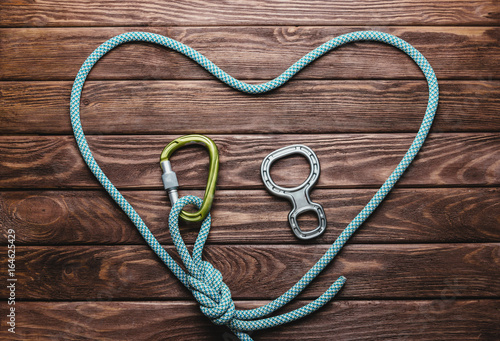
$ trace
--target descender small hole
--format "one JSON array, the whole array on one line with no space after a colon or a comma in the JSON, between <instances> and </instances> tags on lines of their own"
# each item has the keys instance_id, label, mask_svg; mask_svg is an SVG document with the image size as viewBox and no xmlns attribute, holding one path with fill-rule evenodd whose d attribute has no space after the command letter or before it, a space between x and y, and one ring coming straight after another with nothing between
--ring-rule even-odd
<instances>
[{"instance_id":1,"label":"descender small hole","mask_svg":"<svg viewBox=\"0 0 500 341\"><path fill-rule=\"evenodd\" d=\"M296 217L299 228L304 232L308 232L311 231L315 229L319 226L319 219L317 214L315 210L312 210L301 213Z\"/></svg>"}]
</instances>

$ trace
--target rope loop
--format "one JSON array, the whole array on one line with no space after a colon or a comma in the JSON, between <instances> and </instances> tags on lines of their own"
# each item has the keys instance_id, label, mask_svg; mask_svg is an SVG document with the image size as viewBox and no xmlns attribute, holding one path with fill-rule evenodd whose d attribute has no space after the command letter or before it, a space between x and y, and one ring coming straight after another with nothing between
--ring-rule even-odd
<instances>
[{"instance_id":1,"label":"rope loop","mask_svg":"<svg viewBox=\"0 0 500 341\"><path fill-rule=\"evenodd\" d=\"M215 325L226 325L242 340L253 340L246 332L273 327L298 319L315 311L332 299L338 292L346 281L342 275L328 290L314 301L302 307L281 315L262 319L262 315L256 313L252 310L236 310L229 287L224 283L222 274L211 263L202 260L202 253L211 225L211 217L210 213L203 221L191 255L180 233L179 226L179 216L186 205L192 204L200 208L203 203L202 199L192 195L188 195L177 200L171 210L169 216L169 229L172 239L186 271L182 270L178 264L176 264L178 270L176 274L191 292L198 303L203 314L209 318ZM297 290L297 294L306 287Z\"/></svg>"},{"instance_id":2,"label":"rope loop","mask_svg":"<svg viewBox=\"0 0 500 341\"><path fill-rule=\"evenodd\" d=\"M201 310L215 325L230 325L236 315L236 311L230 290L224 282L221 272L214 267L211 263L202 260L202 252L211 224L211 216L209 215L203 220L201 228L195 243L193 255L191 256L180 234L178 226L179 218L183 208L187 205L192 204L200 208L203 202L200 198L190 195L181 198L175 202L169 215L169 227L174 243L181 258L187 270L187 287L192 293L194 297L200 305Z\"/></svg>"}]
</instances>

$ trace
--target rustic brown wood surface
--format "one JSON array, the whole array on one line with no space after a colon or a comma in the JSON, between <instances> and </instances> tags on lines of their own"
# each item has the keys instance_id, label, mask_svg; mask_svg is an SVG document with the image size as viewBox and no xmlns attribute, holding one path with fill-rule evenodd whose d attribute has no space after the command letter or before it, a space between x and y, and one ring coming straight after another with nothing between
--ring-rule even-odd
<instances>
[{"instance_id":1,"label":"rustic brown wood surface","mask_svg":"<svg viewBox=\"0 0 500 341\"><path fill-rule=\"evenodd\" d=\"M300 80L278 89L271 94L252 96L235 91L216 81L117 81L112 83L87 81L83 95L81 113L86 134L184 134L186 129L213 134L256 133L276 133L387 132L403 132L416 131L420 125L427 98L427 86L424 80L399 81L373 80L340 81ZM0 83L0 105L4 113L0 118L0 132L7 134L71 134L68 112L71 82L39 81L33 82L13 81ZM464 81L448 80L440 82L440 111L433 125L433 132L479 132L500 130L500 118L497 111L500 106L500 81ZM252 116L253 120L240 120L242 116ZM23 94L24 102L19 102L19 93ZM314 120L309 120L309 115L314 116ZM43 114L44 121L38 117Z\"/></svg>"},{"instance_id":2,"label":"rustic brown wood surface","mask_svg":"<svg viewBox=\"0 0 500 341\"><path fill-rule=\"evenodd\" d=\"M384 25L389 24L396 25L407 24L420 25L425 24L438 25L497 24L500 14L498 4L495 0L459 2L452 0L445 0L437 2L429 0L416 2L410 1L375 1L339 2L294 0L283 2L277 0L267 1L243 1L232 3L224 3L214 0L200 2L191 0L168 2L158 0L150 1L124 1L113 3L100 0L81 4L68 1L58 1L50 0L41 2L15 1L8 1L3 6L0 18L2 25L35 27L54 26L79 26L166 25L170 26L185 25L228 25L233 26L245 24L262 25L304 25L313 24L342 25L357 24Z\"/></svg>"},{"instance_id":3,"label":"rustic brown wood surface","mask_svg":"<svg viewBox=\"0 0 500 341\"><path fill-rule=\"evenodd\" d=\"M483 243L479 245L463 243L459 244L379 244L373 245L365 244L347 245L336 259L299 297L312 299L318 297L341 275L348 277L348 284L338 296L343 299L371 297L376 298L420 298L439 297L446 286L453 290L463 289L459 296L497 298L500 294L500 282L496 281L500 252L499 243ZM148 248L142 245L82 246L19 246L16 251L18 264L17 279L31 290L18 292L18 299L55 300L80 300L107 295L117 300L145 300L187 298L191 295ZM303 275L302 270L311 268L330 245L208 245L205 251L206 258L222 273L235 298L272 299L297 282ZM7 296L9 289L5 286L0 289L1 296ZM176 255L174 247L168 247L167 252ZM7 273L7 267L3 266L1 270ZM6 253L6 248L2 247L0 251Z\"/></svg>"},{"instance_id":4,"label":"rustic brown wood surface","mask_svg":"<svg viewBox=\"0 0 500 341\"><path fill-rule=\"evenodd\" d=\"M255 83L272 79L313 48L342 33L360 30L379 30L400 36L421 51L434 68L440 84L440 104L432 130L420 154L388 197L317 280L284 312L303 305L320 295L340 274L348 279L338 297L311 316L287 325L251 334L257 340L500 340L500 27L500 6L496 0L470 1L250 1L134 1L116 2L24 1L0 1L0 340L236 340L226 328L214 326L200 311L192 297L145 244L138 231L94 179L78 152L69 121L69 99L73 79L84 60L100 43L119 33L138 30L165 34L198 50L234 77ZM406 152L422 120L427 100L427 85L419 69L407 56L392 47L374 43L354 43L331 52L300 72L290 83L268 94L253 96L238 93L217 81L203 69L180 54L150 44L132 43L114 49L93 69L83 91L81 115L91 149L103 170L134 206L165 248L177 258L168 230L167 219L170 205L160 182L159 154L165 145L177 136L195 132L208 134L219 146L221 164L218 188L212 210L213 226L204 255L221 271L239 308L255 308L282 294L310 268L374 194ZM319 155L322 174L311 198L324 205L329 224L324 236L305 243L296 239L288 226L289 203L266 193L259 174L261 159L274 149L296 143L307 144ZM175 154L172 161L181 183L180 193L202 196L208 170L208 155L202 147L191 146ZM16 334L8 332L7 231L16 231ZM305 180L309 165L301 156L278 161L271 172L279 185L294 186ZM195 241L199 224L181 223L181 232L189 245ZM315 228L316 217L306 214L299 218L302 227Z\"/></svg>"},{"instance_id":5,"label":"rustic brown wood surface","mask_svg":"<svg viewBox=\"0 0 500 341\"><path fill-rule=\"evenodd\" d=\"M498 213L499 188L470 188L405 188L395 189L384 202L384 210L377 210L352 239L352 243L417 243L500 242L500 221ZM126 216L108 197L104 191L16 191L0 192L0 209L3 213L3 227L16 229L16 240L19 245L72 244L142 244L143 240ZM264 189L258 190L218 190L214 203L213 227L208 238L209 243L220 244L246 243L251 244L296 244L300 242L288 231L286 219L289 203L269 195ZM323 204L328 217L329 227L315 242L326 244L332 242L374 193L375 189L319 189L312 192L312 199ZM169 204L163 190L151 191L124 191L123 194L142 217L160 241L165 244L171 244L165 218ZM199 225L183 223L183 235L188 243L194 243ZM313 228L316 221L314 216L304 216L302 224ZM202 190L189 191L198 196L204 195ZM231 219L236 211L238 222ZM245 196L245 201L238 199ZM5 244L5 236L1 236Z\"/></svg>"},{"instance_id":6,"label":"rustic brown wood surface","mask_svg":"<svg viewBox=\"0 0 500 341\"><path fill-rule=\"evenodd\" d=\"M263 188L260 173L260 161L274 149L296 143L304 144L313 148L321 161L322 175L317 183L317 188L380 186L391 173L408 149L415 134L355 134L315 135L311 134L289 135L210 135L219 147L221 164L218 184L219 188ZM417 158L398 184L407 186L478 185L498 185L500 181L500 135L496 133L456 133L444 134L436 133L431 135ZM72 136L0 136L0 152L3 156L4 165L0 170L0 186L7 188L95 188L99 186L83 161ZM89 144L103 170L116 186L122 188L162 188L161 179L158 175L159 151L176 136L121 135L117 136L88 136ZM172 157L183 188L201 188L205 185L208 172L208 156L206 150L200 146L191 146ZM293 157L276 163L272 170L273 179L279 184L286 186L299 185L308 173L306 161L299 157Z\"/></svg>"},{"instance_id":7,"label":"rustic brown wood surface","mask_svg":"<svg viewBox=\"0 0 500 341\"><path fill-rule=\"evenodd\" d=\"M312 316L295 322L284 328L277 328L251 334L258 340L313 340L317 341L330 340L425 340L471 340L471 335L476 335L485 340L496 340L498 327L498 301L486 299L457 299L452 291L446 291L450 294L437 299L412 301L406 300L336 300L329 304ZM213 325L206 319L199 318L199 308L191 301L158 301L150 302L112 301L107 296L103 301L87 300L75 302L20 302L19 307L25 313L19 317L19 323L25 326L25 334L28 339L84 340L88 339L105 340L208 340L212 341L227 340L234 340L228 330ZM241 308L255 308L268 302L266 301L239 301L235 302ZM291 306L296 308L309 302L298 301ZM1 303L0 308L5 310L6 304Z\"/></svg>"},{"instance_id":8,"label":"rustic brown wood surface","mask_svg":"<svg viewBox=\"0 0 500 341\"><path fill-rule=\"evenodd\" d=\"M0 29L0 77L11 80L73 80L81 64L96 47L111 37L124 32L141 30L163 34L180 41L196 49L237 79L269 79L277 76L308 52L332 38L341 34L359 30L367 27L324 26L302 27L253 27L170 27L68 28L18 28ZM495 26L467 27L392 27L378 26L372 28L396 35L411 42L431 63L439 79L463 79L480 80L500 77L500 28ZM390 46L371 42L350 44L335 50L316 61L297 75L296 79L391 79L424 78L416 65L402 52ZM135 43L118 47L105 56L90 74L89 79L214 79L209 73L189 59L175 52L146 43Z\"/></svg>"}]
</instances>

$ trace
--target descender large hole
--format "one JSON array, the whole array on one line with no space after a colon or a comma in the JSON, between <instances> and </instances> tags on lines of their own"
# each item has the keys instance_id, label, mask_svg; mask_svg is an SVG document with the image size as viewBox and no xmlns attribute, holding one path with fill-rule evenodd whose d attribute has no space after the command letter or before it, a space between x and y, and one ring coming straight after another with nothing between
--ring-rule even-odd
<instances>
[{"instance_id":1,"label":"descender large hole","mask_svg":"<svg viewBox=\"0 0 500 341\"><path fill-rule=\"evenodd\" d=\"M299 154L287 156L276 161L271 165L270 174L273 181L281 187L290 188L296 187L302 185L309 176L311 171L310 164L307 158Z\"/></svg>"}]
</instances>

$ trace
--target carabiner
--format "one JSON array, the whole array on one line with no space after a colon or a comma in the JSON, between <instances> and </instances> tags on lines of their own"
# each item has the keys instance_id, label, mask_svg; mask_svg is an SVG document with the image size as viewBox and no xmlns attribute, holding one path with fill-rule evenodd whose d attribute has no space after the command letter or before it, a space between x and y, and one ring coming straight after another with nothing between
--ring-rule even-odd
<instances>
[{"instance_id":1,"label":"carabiner","mask_svg":"<svg viewBox=\"0 0 500 341\"><path fill-rule=\"evenodd\" d=\"M197 143L204 145L209 151L210 162L208 178L202 206L197 212L193 213L181 211L180 217L187 221L195 222L203 220L209 213L214 197L219 167L219 158L217 146L211 139L203 135L197 134L192 134L180 137L174 140L167 145L161 153L160 164L163 172L162 179L164 186L168 193L170 201L172 205L178 200L178 195L177 190L179 186L175 172L173 172L169 159L176 150L188 144Z\"/></svg>"}]
</instances>

